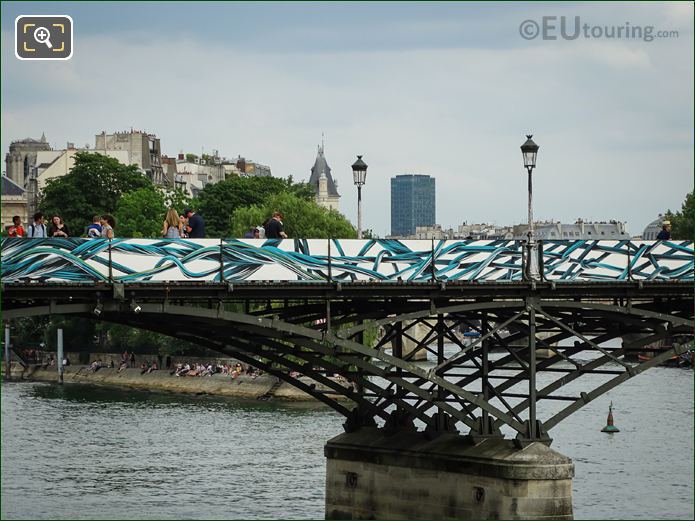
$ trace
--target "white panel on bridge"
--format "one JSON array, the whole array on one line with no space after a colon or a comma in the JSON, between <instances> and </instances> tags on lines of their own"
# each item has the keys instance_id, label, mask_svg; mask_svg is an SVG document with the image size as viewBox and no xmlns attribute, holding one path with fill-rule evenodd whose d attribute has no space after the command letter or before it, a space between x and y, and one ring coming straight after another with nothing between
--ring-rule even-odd
<instances>
[{"instance_id":1,"label":"white panel on bridge","mask_svg":"<svg viewBox=\"0 0 695 521\"><path fill-rule=\"evenodd\" d=\"M428 240L341 240L331 240L331 260L332 280L348 282L355 281L397 281L424 282L432 280L430 270L432 251L432 242Z\"/></svg>"},{"instance_id":2,"label":"white panel on bridge","mask_svg":"<svg viewBox=\"0 0 695 521\"><path fill-rule=\"evenodd\" d=\"M544 273L546 280L567 280L597 281L606 280L622 280L627 279L629 241L610 240L591 241L547 241L543 240L543 251Z\"/></svg>"},{"instance_id":3,"label":"white panel on bridge","mask_svg":"<svg viewBox=\"0 0 695 521\"><path fill-rule=\"evenodd\" d=\"M693 242L685 241L665 241L661 242L651 241L635 241L631 243L635 249L632 253L630 273L633 280L666 280L686 278L692 279L694 274L694 263L695 253L693 247Z\"/></svg>"},{"instance_id":4,"label":"white panel on bridge","mask_svg":"<svg viewBox=\"0 0 695 521\"><path fill-rule=\"evenodd\" d=\"M436 275L437 280L466 280L489 281L522 280L521 242L510 240L447 240L445 241L435 241Z\"/></svg>"},{"instance_id":5,"label":"white panel on bridge","mask_svg":"<svg viewBox=\"0 0 695 521\"><path fill-rule=\"evenodd\" d=\"M60 238L31 239L19 238L4 238L2 242L2 279L4 283L9 283L23 281L88 283L108 281L108 239Z\"/></svg>"},{"instance_id":6,"label":"white panel on bridge","mask_svg":"<svg viewBox=\"0 0 695 521\"><path fill-rule=\"evenodd\" d=\"M290 239L278 240L256 239L228 239L223 241L224 279L231 282L236 281L311 281L322 282L328 279L328 241L324 239Z\"/></svg>"},{"instance_id":7,"label":"white panel on bridge","mask_svg":"<svg viewBox=\"0 0 695 521\"><path fill-rule=\"evenodd\" d=\"M114 239L111 246L112 274L114 280L125 282L169 281L208 281L219 280L220 266L220 239Z\"/></svg>"}]
</instances>

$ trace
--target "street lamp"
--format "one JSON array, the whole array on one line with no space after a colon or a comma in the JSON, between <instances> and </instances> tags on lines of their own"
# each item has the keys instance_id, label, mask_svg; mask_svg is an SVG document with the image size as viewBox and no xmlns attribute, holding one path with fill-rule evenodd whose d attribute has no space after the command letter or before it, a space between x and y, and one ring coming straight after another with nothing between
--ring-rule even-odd
<instances>
[{"instance_id":1,"label":"street lamp","mask_svg":"<svg viewBox=\"0 0 695 521\"><path fill-rule=\"evenodd\" d=\"M357 229L358 239L362 239L362 227L361 204L361 190L366 181L367 168L368 168L367 164L362 160L362 156L358 154L356 162L352 166L354 183L357 187L358 191L358 231Z\"/></svg>"},{"instance_id":2,"label":"street lamp","mask_svg":"<svg viewBox=\"0 0 695 521\"><path fill-rule=\"evenodd\" d=\"M539 147L532 139L532 135L526 135L527 139L525 143L520 147L522 152L524 166L527 170L528 174L528 225L529 223L527 249L528 247L527 264L527 271L526 276L528 280L538 280L540 277L536 249L533 222L532 203L532 172L536 165L537 154Z\"/></svg>"}]
</instances>

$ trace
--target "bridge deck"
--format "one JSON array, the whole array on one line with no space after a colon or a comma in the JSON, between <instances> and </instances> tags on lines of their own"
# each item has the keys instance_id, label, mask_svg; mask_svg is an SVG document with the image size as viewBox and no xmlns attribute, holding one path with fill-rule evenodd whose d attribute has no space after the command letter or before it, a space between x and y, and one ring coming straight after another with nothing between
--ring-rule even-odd
<instances>
[{"instance_id":1,"label":"bridge deck","mask_svg":"<svg viewBox=\"0 0 695 521\"><path fill-rule=\"evenodd\" d=\"M126 291L131 295L146 299L161 300L165 298L240 300L255 299L329 299L333 300L350 299L443 299L520 298L535 296L547 299L612 299L616 298L643 299L692 297L695 291L691 281L616 281L602 282L578 281L557 283L551 282L482 282L452 281L432 283L376 283L372 282L338 283L317 282L313 283L286 281L275 282L265 281L215 282L173 281L169 282L125 283L54 283L24 282L2 283L3 300L41 298L54 299L90 297L99 292L111 296L116 291Z\"/></svg>"}]
</instances>

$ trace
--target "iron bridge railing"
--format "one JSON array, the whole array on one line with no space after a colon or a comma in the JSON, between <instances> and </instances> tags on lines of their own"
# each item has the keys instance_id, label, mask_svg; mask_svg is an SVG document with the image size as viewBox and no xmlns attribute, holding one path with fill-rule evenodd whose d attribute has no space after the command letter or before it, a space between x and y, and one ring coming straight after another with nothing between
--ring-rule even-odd
<instances>
[{"instance_id":1,"label":"iron bridge railing","mask_svg":"<svg viewBox=\"0 0 695 521\"><path fill-rule=\"evenodd\" d=\"M423 282L446 281L497 282L522 280L526 263L525 240L383 240L303 239L268 240L252 239L97 239L67 238L32 239L8 238L2 240L1 278L4 285L29 281L71 283L120 282L242 282L267 281L338 282ZM558 281L694 280L694 258L693 241L576 240L572 241L540 241L537 252L542 280Z\"/></svg>"}]
</instances>

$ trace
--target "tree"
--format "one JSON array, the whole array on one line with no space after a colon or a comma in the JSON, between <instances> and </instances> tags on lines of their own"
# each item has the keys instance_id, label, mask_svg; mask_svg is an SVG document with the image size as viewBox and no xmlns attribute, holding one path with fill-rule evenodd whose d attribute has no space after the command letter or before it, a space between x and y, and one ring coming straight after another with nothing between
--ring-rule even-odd
<instances>
[{"instance_id":1,"label":"tree","mask_svg":"<svg viewBox=\"0 0 695 521\"><path fill-rule=\"evenodd\" d=\"M85 226L91 223L93 215L100 215L104 213L113 213L121 196L128 192L153 186L151 181L139 171L136 165L127 166L113 158L95 153L80 152L75 155L75 164L67 175L49 180L43 191L38 208L49 218L53 215L60 215L68 225L73 235L81 235Z\"/></svg>"},{"instance_id":2,"label":"tree","mask_svg":"<svg viewBox=\"0 0 695 521\"><path fill-rule=\"evenodd\" d=\"M191 153L188 153L184 156L186 157L186 161L191 162L195 162L193 161L199 157L195 154Z\"/></svg>"},{"instance_id":3,"label":"tree","mask_svg":"<svg viewBox=\"0 0 695 521\"><path fill-rule=\"evenodd\" d=\"M229 233L229 220L234 211L239 208L262 205L272 197L282 193L293 193L301 200L308 200L314 197L313 189L305 183L294 183L291 178L287 179L268 177L232 177L219 183L207 185L199 194L197 200L193 200L192 207L203 216L206 222L207 235L211 237L223 237Z\"/></svg>"},{"instance_id":4,"label":"tree","mask_svg":"<svg viewBox=\"0 0 695 521\"><path fill-rule=\"evenodd\" d=\"M356 231L350 222L336 210L329 210L320 206L313 201L308 201L293 194L285 192L270 197L263 204L237 208L230 219L228 231L232 237L242 237L247 230L264 222L275 211L279 211L283 214L285 231L289 237L298 238L356 238Z\"/></svg>"},{"instance_id":5,"label":"tree","mask_svg":"<svg viewBox=\"0 0 695 521\"><path fill-rule=\"evenodd\" d=\"M162 224L166 214L165 200L161 191L152 186L129 192L123 195L118 202L114 215L116 222L115 234L122 237L135 238L155 238L161 236Z\"/></svg>"},{"instance_id":6,"label":"tree","mask_svg":"<svg viewBox=\"0 0 695 521\"><path fill-rule=\"evenodd\" d=\"M682 205L681 211L674 213L669 209L666 213L667 219L671 222L672 226L671 234L673 239L684 240L695 240L694 235L693 219L695 218L693 202L693 192L689 192L686 196L685 200Z\"/></svg>"},{"instance_id":7,"label":"tree","mask_svg":"<svg viewBox=\"0 0 695 521\"><path fill-rule=\"evenodd\" d=\"M167 209L172 208L176 209L179 214L183 213L183 209L187 208L191 206L191 199L188 194L179 188L173 190L163 191L164 202Z\"/></svg>"}]
</instances>

